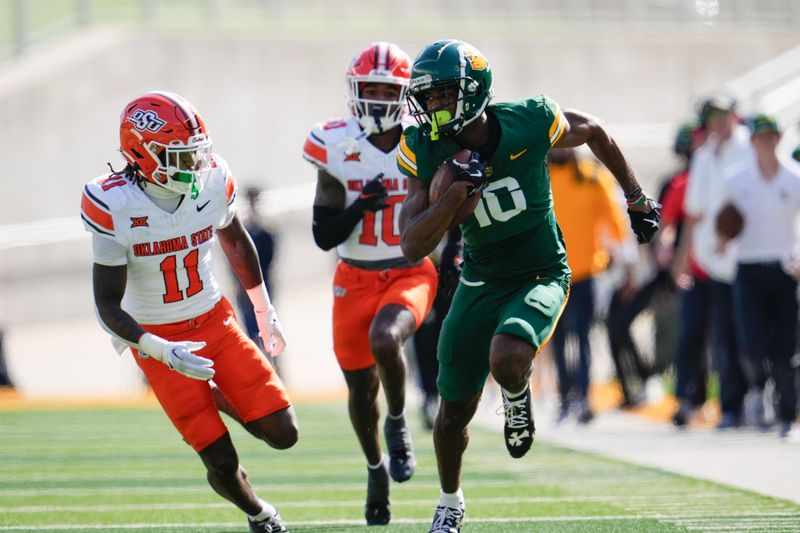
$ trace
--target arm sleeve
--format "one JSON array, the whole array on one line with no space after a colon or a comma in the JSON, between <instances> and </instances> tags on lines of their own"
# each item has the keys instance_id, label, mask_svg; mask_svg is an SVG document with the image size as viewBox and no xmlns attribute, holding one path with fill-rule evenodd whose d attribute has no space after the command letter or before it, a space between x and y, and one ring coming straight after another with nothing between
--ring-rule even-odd
<instances>
[{"instance_id":1,"label":"arm sleeve","mask_svg":"<svg viewBox=\"0 0 800 533\"><path fill-rule=\"evenodd\" d=\"M93 257L94 263L106 266L121 266L127 264L127 248L112 238L95 233L92 233L92 241Z\"/></svg>"},{"instance_id":2,"label":"arm sleeve","mask_svg":"<svg viewBox=\"0 0 800 533\"><path fill-rule=\"evenodd\" d=\"M355 204L351 204L348 208L341 210L328 207L316 206L313 207L313 227L312 227L314 239L318 247L326 251L331 249L345 241L350 235L363 216L362 212L354 207Z\"/></svg>"}]
</instances>

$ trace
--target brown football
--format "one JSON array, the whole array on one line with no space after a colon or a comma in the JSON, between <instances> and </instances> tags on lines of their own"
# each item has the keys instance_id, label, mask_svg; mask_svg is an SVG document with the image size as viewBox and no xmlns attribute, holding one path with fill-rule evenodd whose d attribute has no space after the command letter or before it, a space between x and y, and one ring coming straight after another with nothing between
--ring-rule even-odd
<instances>
[{"instance_id":1,"label":"brown football","mask_svg":"<svg viewBox=\"0 0 800 533\"><path fill-rule=\"evenodd\" d=\"M719 211L716 218L715 225L716 232L725 238L732 239L738 236L743 229L744 221L742 214L733 204L727 203Z\"/></svg>"},{"instance_id":2,"label":"brown football","mask_svg":"<svg viewBox=\"0 0 800 533\"><path fill-rule=\"evenodd\" d=\"M453 173L449 166L443 163L435 172L430 184L429 191L429 204L432 205L436 203L451 185L453 181ZM457 226L471 215L480 200L480 194L476 194L467 197L457 210L453 220L450 225L450 229ZM451 156L460 163L468 163L471 151L467 148Z\"/></svg>"}]
</instances>

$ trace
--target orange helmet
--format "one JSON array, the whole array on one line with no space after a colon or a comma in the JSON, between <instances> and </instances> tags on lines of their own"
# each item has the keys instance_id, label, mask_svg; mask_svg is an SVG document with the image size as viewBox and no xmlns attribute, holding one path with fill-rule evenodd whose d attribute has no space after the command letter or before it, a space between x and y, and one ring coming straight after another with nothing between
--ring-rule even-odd
<instances>
[{"instance_id":1,"label":"orange helmet","mask_svg":"<svg viewBox=\"0 0 800 533\"><path fill-rule=\"evenodd\" d=\"M141 177L156 185L180 194L197 194L202 186L202 180L210 169L210 155L212 142L208 136L204 122L192 105L185 99L173 93L157 91L137 97L125 106L120 118L120 151Z\"/></svg>"},{"instance_id":2,"label":"orange helmet","mask_svg":"<svg viewBox=\"0 0 800 533\"><path fill-rule=\"evenodd\" d=\"M348 88L348 103L352 113L368 134L384 132L400 124L405 108L405 99L409 84L411 63L409 56L395 44L384 42L375 42L355 56L346 73ZM397 85L399 90L398 98L391 101L362 98L361 91L365 83L380 83Z\"/></svg>"}]
</instances>

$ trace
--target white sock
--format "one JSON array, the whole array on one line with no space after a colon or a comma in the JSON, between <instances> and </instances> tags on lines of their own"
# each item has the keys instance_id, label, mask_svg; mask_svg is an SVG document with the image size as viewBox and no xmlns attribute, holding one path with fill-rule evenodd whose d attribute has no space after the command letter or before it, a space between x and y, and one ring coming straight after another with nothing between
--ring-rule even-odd
<instances>
[{"instance_id":1,"label":"white sock","mask_svg":"<svg viewBox=\"0 0 800 533\"><path fill-rule=\"evenodd\" d=\"M368 468L372 470L376 470L382 467L384 463L384 458L385 457L381 456L381 460L376 464L370 464L368 461Z\"/></svg>"},{"instance_id":2,"label":"white sock","mask_svg":"<svg viewBox=\"0 0 800 533\"><path fill-rule=\"evenodd\" d=\"M463 509L465 506L465 502L462 490L460 488L454 493L445 493L444 490L440 491L440 505L448 507L457 508Z\"/></svg>"},{"instance_id":3,"label":"white sock","mask_svg":"<svg viewBox=\"0 0 800 533\"><path fill-rule=\"evenodd\" d=\"M504 395L509 400L518 398L525 394L529 388L529 384L526 384L526 385L521 391L517 392L512 392L507 390L503 388L501 388Z\"/></svg>"},{"instance_id":4,"label":"white sock","mask_svg":"<svg viewBox=\"0 0 800 533\"><path fill-rule=\"evenodd\" d=\"M256 515L248 515L248 518L252 521L256 521L263 520L278 513L274 506L267 502L261 499L258 499L262 507L262 511Z\"/></svg>"},{"instance_id":5,"label":"white sock","mask_svg":"<svg viewBox=\"0 0 800 533\"><path fill-rule=\"evenodd\" d=\"M396 415L392 415L392 414L387 412L387 418L391 419L392 420L399 420L403 418L404 416L404 409L400 414Z\"/></svg>"}]
</instances>

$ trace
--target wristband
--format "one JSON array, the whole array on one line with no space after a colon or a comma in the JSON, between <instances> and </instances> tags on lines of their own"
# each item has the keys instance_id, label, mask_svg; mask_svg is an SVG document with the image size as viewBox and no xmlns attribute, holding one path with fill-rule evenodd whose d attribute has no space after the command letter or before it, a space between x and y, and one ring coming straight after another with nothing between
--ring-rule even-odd
<instances>
[{"instance_id":1,"label":"wristband","mask_svg":"<svg viewBox=\"0 0 800 533\"><path fill-rule=\"evenodd\" d=\"M628 193L625 193L625 196L626 200L630 200L630 199L638 197L642 192L642 190L640 186L636 186L635 189Z\"/></svg>"},{"instance_id":2,"label":"wristband","mask_svg":"<svg viewBox=\"0 0 800 533\"><path fill-rule=\"evenodd\" d=\"M640 206L645 204L648 198L644 193L640 191L638 196L630 199L625 199L628 207Z\"/></svg>"},{"instance_id":3,"label":"wristband","mask_svg":"<svg viewBox=\"0 0 800 533\"><path fill-rule=\"evenodd\" d=\"M268 310L271 306L270 299L263 281L259 285L246 290L246 291L255 311L258 312L263 312Z\"/></svg>"}]
</instances>

